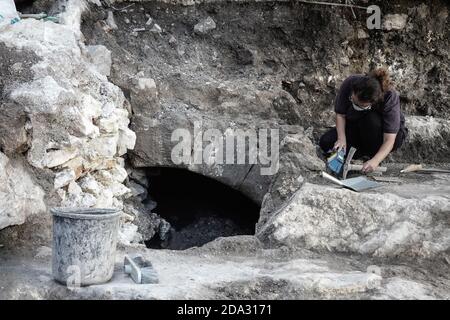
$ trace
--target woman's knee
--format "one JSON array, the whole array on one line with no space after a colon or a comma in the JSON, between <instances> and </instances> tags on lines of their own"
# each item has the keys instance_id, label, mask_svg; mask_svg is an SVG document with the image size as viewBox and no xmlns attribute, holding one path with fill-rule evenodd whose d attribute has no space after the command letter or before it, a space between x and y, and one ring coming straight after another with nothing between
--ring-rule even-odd
<instances>
[{"instance_id":1,"label":"woman's knee","mask_svg":"<svg viewBox=\"0 0 450 320\"><path fill-rule=\"evenodd\" d=\"M337 139L337 132L335 128L333 128L324 133L320 138L319 143L320 148L325 152L327 152L331 149L332 149Z\"/></svg>"}]
</instances>

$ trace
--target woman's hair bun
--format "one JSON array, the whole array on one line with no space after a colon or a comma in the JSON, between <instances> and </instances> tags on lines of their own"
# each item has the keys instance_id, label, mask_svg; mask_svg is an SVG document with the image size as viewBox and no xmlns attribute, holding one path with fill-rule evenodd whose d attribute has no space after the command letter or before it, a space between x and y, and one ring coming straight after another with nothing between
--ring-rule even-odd
<instances>
[{"instance_id":1,"label":"woman's hair bun","mask_svg":"<svg viewBox=\"0 0 450 320\"><path fill-rule=\"evenodd\" d=\"M378 68L373 70L369 73L369 77L375 78L379 82L383 92L389 91L391 89L392 85L390 77L389 72L386 68Z\"/></svg>"}]
</instances>

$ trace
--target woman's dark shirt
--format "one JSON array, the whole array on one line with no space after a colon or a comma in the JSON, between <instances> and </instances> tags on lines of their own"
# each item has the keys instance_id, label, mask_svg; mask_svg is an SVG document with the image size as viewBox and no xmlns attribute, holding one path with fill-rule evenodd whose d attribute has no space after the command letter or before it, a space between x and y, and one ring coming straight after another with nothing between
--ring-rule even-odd
<instances>
[{"instance_id":1,"label":"woman's dark shirt","mask_svg":"<svg viewBox=\"0 0 450 320\"><path fill-rule=\"evenodd\" d=\"M378 112L382 115L383 121L383 133L398 133L399 129L404 127L405 120L400 108L400 100L398 92L394 90L389 90L384 95L384 100L372 106L371 110ZM346 116L346 121L356 121L366 113L371 111L358 111L354 109L350 100L350 96L352 95L352 86L355 81L365 76L362 75L352 75L343 82L341 86L335 102L335 112Z\"/></svg>"}]
</instances>

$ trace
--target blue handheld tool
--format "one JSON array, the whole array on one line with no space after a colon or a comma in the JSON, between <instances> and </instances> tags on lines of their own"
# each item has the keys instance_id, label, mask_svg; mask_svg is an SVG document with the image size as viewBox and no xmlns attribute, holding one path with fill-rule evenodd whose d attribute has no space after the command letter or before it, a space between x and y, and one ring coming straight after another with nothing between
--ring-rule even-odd
<instances>
[{"instance_id":1,"label":"blue handheld tool","mask_svg":"<svg viewBox=\"0 0 450 320\"><path fill-rule=\"evenodd\" d=\"M345 157L346 151L343 147L342 149L338 151L333 153L327 160L327 165L330 170L334 173L338 175L341 173L345 161Z\"/></svg>"}]
</instances>

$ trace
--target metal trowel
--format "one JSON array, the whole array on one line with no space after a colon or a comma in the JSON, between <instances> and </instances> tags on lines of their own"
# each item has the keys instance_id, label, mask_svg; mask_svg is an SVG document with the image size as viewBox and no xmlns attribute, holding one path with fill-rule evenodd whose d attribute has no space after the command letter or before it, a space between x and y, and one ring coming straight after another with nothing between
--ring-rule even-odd
<instances>
[{"instance_id":1,"label":"metal trowel","mask_svg":"<svg viewBox=\"0 0 450 320\"><path fill-rule=\"evenodd\" d=\"M157 273L153 268L151 262L147 260L141 255L131 256L125 255L124 260L124 273L129 274L134 281L139 284L144 284L157 283L159 282Z\"/></svg>"},{"instance_id":2,"label":"metal trowel","mask_svg":"<svg viewBox=\"0 0 450 320\"><path fill-rule=\"evenodd\" d=\"M341 180L340 180L325 172L322 172L322 177L336 184L341 186L352 190L358 192L382 186L380 185L382 184L370 180L365 177L361 176L358 177Z\"/></svg>"}]
</instances>

